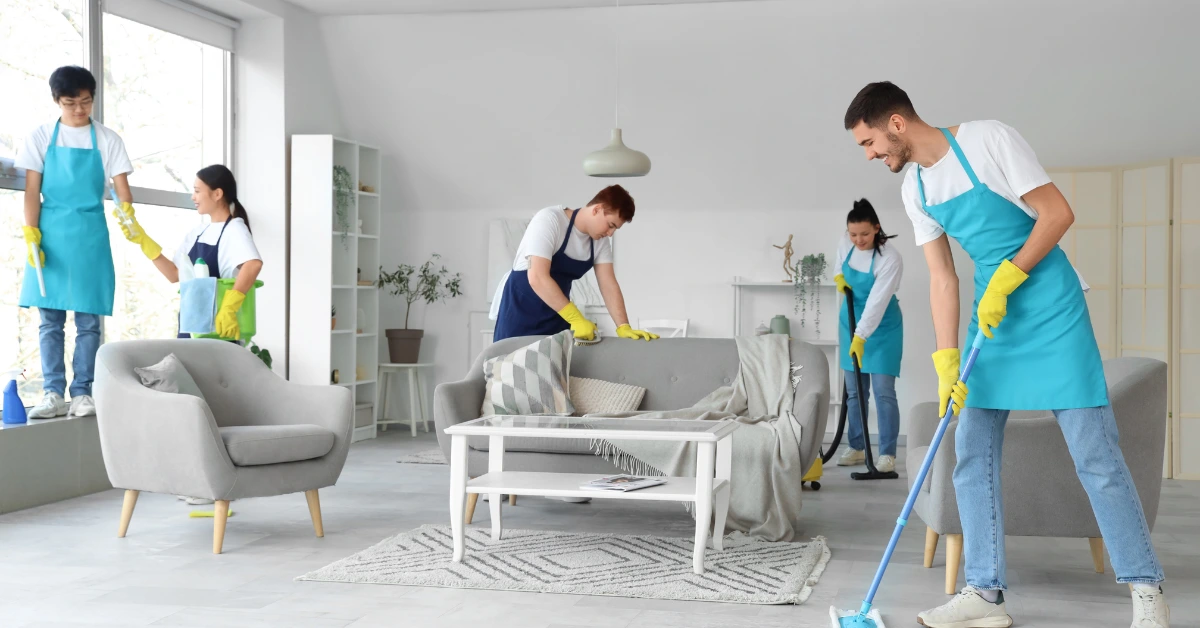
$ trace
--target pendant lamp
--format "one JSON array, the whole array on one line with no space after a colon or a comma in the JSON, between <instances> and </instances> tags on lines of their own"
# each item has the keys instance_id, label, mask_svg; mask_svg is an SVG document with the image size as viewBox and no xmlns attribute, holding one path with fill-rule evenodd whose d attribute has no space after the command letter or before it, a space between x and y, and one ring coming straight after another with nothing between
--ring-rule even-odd
<instances>
[{"instance_id":1,"label":"pendant lamp","mask_svg":"<svg viewBox=\"0 0 1200 628\"><path fill-rule=\"evenodd\" d=\"M605 147L586 155L583 164L584 173L589 176L615 178L644 176L651 170L651 162L646 154L629 148L624 144L619 123L619 99L620 69L619 25L614 31L614 39L616 78L615 111L615 123L611 135L610 143ZM620 0L616 0L616 15L619 19Z\"/></svg>"}]
</instances>

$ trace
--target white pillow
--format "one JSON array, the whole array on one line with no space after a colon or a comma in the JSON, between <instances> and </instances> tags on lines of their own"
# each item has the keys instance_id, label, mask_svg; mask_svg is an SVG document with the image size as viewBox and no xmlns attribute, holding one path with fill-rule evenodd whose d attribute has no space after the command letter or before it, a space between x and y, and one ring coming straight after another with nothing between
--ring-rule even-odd
<instances>
[{"instance_id":1,"label":"white pillow","mask_svg":"<svg viewBox=\"0 0 1200 628\"><path fill-rule=\"evenodd\" d=\"M483 365L485 380L485 395L480 415L551 415L568 416L576 412L569 395L569 374L572 350L574 346L573 334L568 330L532 343L509 354L489 359Z\"/></svg>"},{"instance_id":2,"label":"white pillow","mask_svg":"<svg viewBox=\"0 0 1200 628\"><path fill-rule=\"evenodd\" d=\"M205 399L200 389L190 374L176 355L172 353L155 365L133 369L139 376L143 385L157 391L178 394L186 394Z\"/></svg>"},{"instance_id":3,"label":"white pillow","mask_svg":"<svg viewBox=\"0 0 1200 628\"><path fill-rule=\"evenodd\" d=\"M578 415L623 413L637 411L640 407L646 391L643 387L616 383L595 379L570 377L570 398Z\"/></svg>"}]
</instances>

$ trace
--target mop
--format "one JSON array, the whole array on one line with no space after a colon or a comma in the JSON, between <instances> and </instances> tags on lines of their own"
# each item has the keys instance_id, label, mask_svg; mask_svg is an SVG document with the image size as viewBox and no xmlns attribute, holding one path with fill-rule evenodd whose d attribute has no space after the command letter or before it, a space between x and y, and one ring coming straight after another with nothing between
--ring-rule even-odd
<instances>
[{"instance_id":1,"label":"mop","mask_svg":"<svg viewBox=\"0 0 1200 628\"><path fill-rule=\"evenodd\" d=\"M919 471L913 481L911 489L886 549L884 555L861 607L857 612L830 607L830 616L833 628L885 628L878 610L872 608L872 603L889 561L917 498L951 418L953 399L948 402ZM962 370L960 380L965 383L969 376L985 337L981 329L974 340Z\"/></svg>"}]
</instances>

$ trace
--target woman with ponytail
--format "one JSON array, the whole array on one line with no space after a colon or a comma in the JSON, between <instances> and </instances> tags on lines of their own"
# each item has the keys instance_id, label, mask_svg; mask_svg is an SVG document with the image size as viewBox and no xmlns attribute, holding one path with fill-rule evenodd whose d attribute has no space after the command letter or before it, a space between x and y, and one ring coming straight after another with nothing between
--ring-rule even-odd
<instances>
[{"instance_id":1,"label":"woman with ponytail","mask_svg":"<svg viewBox=\"0 0 1200 628\"><path fill-rule=\"evenodd\" d=\"M179 281L179 268L185 265L190 267L202 258L210 270L211 276L236 280L233 289L226 291L215 319L215 331L224 338L240 338L237 315L247 292L253 285L262 267L261 258L252 238L248 214L238 199L236 180L230 170L222 165L212 165L197 171L192 199L202 220L182 241L172 258L168 258L134 218L131 227L119 222L127 240L139 245L144 253L168 280L174 283ZM191 334L179 334L185 338Z\"/></svg>"},{"instance_id":2,"label":"woman with ponytail","mask_svg":"<svg viewBox=\"0 0 1200 628\"><path fill-rule=\"evenodd\" d=\"M840 348L848 396L847 416L849 447L838 460L838 466L851 466L865 463L864 440L858 400L860 394L869 397L870 388L874 387L878 418L879 448L876 466L880 472L894 471L899 422L899 412L895 390L895 379L899 376L903 344L903 319L895 293L901 281L903 262L895 247L885 245L890 238L881 228L877 214L868 200L862 199L855 202L847 217L847 230L841 238L836 259L840 273L834 277L840 292L852 291L857 326L850 330L846 303L842 305L839 317ZM858 360L862 374L869 374L869 383L861 391L855 379L851 359Z\"/></svg>"}]
</instances>

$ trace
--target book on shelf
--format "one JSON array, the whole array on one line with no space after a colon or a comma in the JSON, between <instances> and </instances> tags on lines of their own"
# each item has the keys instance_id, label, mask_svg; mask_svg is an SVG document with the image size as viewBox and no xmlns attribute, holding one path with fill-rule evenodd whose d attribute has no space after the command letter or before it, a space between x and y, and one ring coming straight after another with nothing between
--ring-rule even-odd
<instances>
[{"instance_id":1,"label":"book on shelf","mask_svg":"<svg viewBox=\"0 0 1200 628\"><path fill-rule=\"evenodd\" d=\"M609 490L625 492L665 484L667 479L659 477L649 477L624 474L603 477L593 480L581 485L581 489L588 490Z\"/></svg>"}]
</instances>

